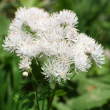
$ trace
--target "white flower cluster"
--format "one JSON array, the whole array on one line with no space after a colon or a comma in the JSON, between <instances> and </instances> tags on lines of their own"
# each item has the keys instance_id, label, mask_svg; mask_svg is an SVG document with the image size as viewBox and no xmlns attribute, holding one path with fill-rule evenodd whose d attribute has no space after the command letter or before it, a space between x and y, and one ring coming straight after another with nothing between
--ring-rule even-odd
<instances>
[{"instance_id":1,"label":"white flower cluster","mask_svg":"<svg viewBox=\"0 0 110 110\"><path fill-rule=\"evenodd\" d=\"M94 40L86 35L86 34L81 33L80 34L76 28L77 22L78 24L78 19L75 13L69 10L65 10L51 14L48 13L41 9L35 8L20 8L16 13L14 19L10 25L9 29L9 33L5 40L3 45L5 49L11 52L15 52L21 59L19 66L20 69L24 70L24 73L26 77L28 75L28 71L31 67L30 68L31 64L33 58L41 58L41 56L46 56L46 61L45 59L41 67L43 72L41 73L43 74L48 78L52 78L52 77L56 78L56 80L60 81L61 79L65 79L63 80L69 79L69 75L73 73L70 72L71 66L71 65L74 66L74 70L86 71L91 67L92 61L93 60L98 65L99 65L103 64L104 60L103 50L101 46L97 44Z\"/></svg>"}]
</instances>

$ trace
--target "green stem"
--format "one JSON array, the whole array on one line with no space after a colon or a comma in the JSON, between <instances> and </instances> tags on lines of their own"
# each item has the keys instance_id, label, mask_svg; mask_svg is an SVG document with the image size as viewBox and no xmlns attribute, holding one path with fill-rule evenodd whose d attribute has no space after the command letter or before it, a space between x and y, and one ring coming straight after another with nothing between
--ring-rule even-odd
<instances>
[{"instance_id":1,"label":"green stem","mask_svg":"<svg viewBox=\"0 0 110 110\"><path fill-rule=\"evenodd\" d=\"M38 110L40 110L38 98L37 99L37 104Z\"/></svg>"},{"instance_id":2,"label":"green stem","mask_svg":"<svg viewBox=\"0 0 110 110\"><path fill-rule=\"evenodd\" d=\"M37 110L36 104L37 106L36 101L36 93L35 91L35 96L34 105L34 109Z\"/></svg>"},{"instance_id":3,"label":"green stem","mask_svg":"<svg viewBox=\"0 0 110 110\"><path fill-rule=\"evenodd\" d=\"M45 98L42 103L42 110L44 110L45 102Z\"/></svg>"},{"instance_id":4,"label":"green stem","mask_svg":"<svg viewBox=\"0 0 110 110\"><path fill-rule=\"evenodd\" d=\"M52 105L52 101L53 102L56 90L56 85L55 83L55 87L53 91L52 96L49 97L48 102L47 110L51 110L50 109Z\"/></svg>"},{"instance_id":5,"label":"green stem","mask_svg":"<svg viewBox=\"0 0 110 110\"><path fill-rule=\"evenodd\" d=\"M37 92L35 87L34 86L34 81L33 83L33 89L35 90L34 95L35 95L34 104L34 110L41 110L39 108L39 105L37 97ZM32 71L29 72L32 74L32 79L35 81L36 80L33 75ZM38 106L38 109L37 108Z\"/></svg>"},{"instance_id":6,"label":"green stem","mask_svg":"<svg viewBox=\"0 0 110 110\"><path fill-rule=\"evenodd\" d=\"M39 105L38 98L37 97L37 93L35 91L35 96L34 105L34 109L36 110L40 110Z\"/></svg>"}]
</instances>

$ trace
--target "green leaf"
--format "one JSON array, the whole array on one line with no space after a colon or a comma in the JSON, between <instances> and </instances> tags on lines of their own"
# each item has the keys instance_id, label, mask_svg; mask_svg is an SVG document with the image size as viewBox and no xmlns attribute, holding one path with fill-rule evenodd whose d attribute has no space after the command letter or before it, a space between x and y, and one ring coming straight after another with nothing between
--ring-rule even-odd
<instances>
[{"instance_id":1,"label":"green leaf","mask_svg":"<svg viewBox=\"0 0 110 110\"><path fill-rule=\"evenodd\" d=\"M6 16L4 16L0 15L0 35L6 35L7 34L10 21Z\"/></svg>"},{"instance_id":2,"label":"green leaf","mask_svg":"<svg viewBox=\"0 0 110 110\"><path fill-rule=\"evenodd\" d=\"M67 104L64 104L60 102L58 102L58 97L55 97L54 100L53 105L56 109L57 107L57 110L71 110L68 106Z\"/></svg>"},{"instance_id":3,"label":"green leaf","mask_svg":"<svg viewBox=\"0 0 110 110\"><path fill-rule=\"evenodd\" d=\"M101 90L96 90L89 92L88 93L83 95L76 98L72 98L66 101L66 103L58 102L58 100L54 100L54 102L53 106L57 108L59 110L90 110L92 108L99 107L106 103L107 103L107 102L110 98L110 90L103 90L99 89Z\"/></svg>"},{"instance_id":4,"label":"green leaf","mask_svg":"<svg viewBox=\"0 0 110 110\"><path fill-rule=\"evenodd\" d=\"M67 105L71 106L69 107L72 108L72 110L87 110L92 108L99 107L107 102L110 98L110 90L103 90L99 89L101 90L96 90L83 95L77 98L74 98L67 102Z\"/></svg>"},{"instance_id":5,"label":"green leaf","mask_svg":"<svg viewBox=\"0 0 110 110\"><path fill-rule=\"evenodd\" d=\"M39 2L36 0L20 0L20 2L23 6L30 7L35 6L36 2Z\"/></svg>"},{"instance_id":6,"label":"green leaf","mask_svg":"<svg viewBox=\"0 0 110 110\"><path fill-rule=\"evenodd\" d=\"M65 91L60 89L61 90L57 90L55 93L56 96L63 96L67 93Z\"/></svg>"}]
</instances>

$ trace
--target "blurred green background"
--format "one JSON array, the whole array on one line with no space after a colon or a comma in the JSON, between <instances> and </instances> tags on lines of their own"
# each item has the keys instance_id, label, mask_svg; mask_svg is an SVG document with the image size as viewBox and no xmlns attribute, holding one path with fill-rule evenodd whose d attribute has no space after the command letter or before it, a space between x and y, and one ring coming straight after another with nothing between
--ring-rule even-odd
<instances>
[{"instance_id":1,"label":"blurred green background","mask_svg":"<svg viewBox=\"0 0 110 110\"><path fill-rule=\"evenodd\" d=\"M78 30L79 28L80 32L84 32L89 35L91 36L104 46L106 58L105 60L105 64L100 68L94 66L94 67L89 70L89 72L85 73L81 73L77 75L65 84L60 87L56 94L56 96L53 102L52 110L110 110L110 49L110 0L0 0L0 110L34 110L32 107L33 103L31 94L27 93L20 95L21 91L21 86L23 82L28 79L22 78L21 72L18 68L18 66L19 58L17 57L13 54L9 54L8 52L4 51L2 47L3 41L8 31L8 27L11 21L14 17L14 15L17 9L24 6L27 7L38 7L43 8L49 12L53 12L58 11L64 9L69 9L74 11L77 15L79 19ZM29 86L28 84L27 90L31 90L30 84Z\"/></svg>"}]
</instances>

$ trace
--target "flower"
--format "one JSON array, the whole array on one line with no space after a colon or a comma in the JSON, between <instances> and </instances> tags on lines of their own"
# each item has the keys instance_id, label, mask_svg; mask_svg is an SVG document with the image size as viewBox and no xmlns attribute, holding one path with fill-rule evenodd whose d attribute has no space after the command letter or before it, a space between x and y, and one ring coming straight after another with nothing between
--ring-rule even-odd
<instances>
[{"instance_id":1,"label":"flower","mask_svg":"<svg viewBox=\"0 0 110 110\"><path fill-rule=\"evenodd\" d=\"M47 23L43 21L47 20L45 19L48 19L49 15L47 12L42 9L36 8L19 8L16 13L15 16L15 17L12 23L9 28L9 30L13 31L17 30L15 31L22 31L22 27L24 23L25 24L28 25L31 29L32 31L45 30L45 26L43 26Z\"/></svg>"},{"instance_id":2,"label":"flower","mask_svg":"<svg viewBox=\"0 0 110 110\"><path fill-rule=\"evenodd\" d=\"M31 65L31 59L27 57L22 57L19 64L19 68L23 70L27 71L32 68L30 67Z\"/></svg>"},{"instance_id":3,"label":"flower","mask_svg":"<svg viewBox=\"0 0 110 110\"><path fill-rule=\"evenodd\" d=\"M54 19L54 23L56 26L59 25L63 27L68 26L68 25L73 27L78 23L78 19L76 15L77 14L70 10L63 10L58 13L56 13L52 14L52 19Z\"/></svg>"},{"instance_id":4,"label":"flower","mask_svg":"<svg viewBox=\"0 0 110 110\"><path fill-rule=\"evenodd\" d=\"M77 22L78 24L78 19L76 15L73 11L67 10L62 10L62 11L50 14L42 9L36 8L20 8L16 13L14 19L10 25L9 30L8 36L5 38L4 42L3 47L10 52L15 52L21 59L19 64L19 68L23 70L23 75L28 77L28 73L31 69L32 58L37 58L40 62L42 57L43 58L44 58L41 63L42 74L44 74L47 78L52 79L54 79L59 82L63 79L64 80L70 79L70 75L72 74L71 70L71 66L75 65L74 66L75 70L86 71L92 66L92 60L94 60L98 66L102 65L104 62L104 58L103 49L101 45L95 42L95 40L85 34L81 33L79 33L77 27L76 29Z\"/></svg>"},{"instance_id":5,"label":"flower","mask_svg":"<svg viewBox=\"0 0 110 110\"><path fill-rule=\"evenodd\" d=\"M86 56L87 54L89 57L93 57L92 58L96 63L98 65L102 65L104 62L104 54L103 49L101 45L95 42L95 40L90 37L89 37L85 34L81 34L83 33L79 34L78 40L76 44L76 45L80 45L83 49L82 49Z\"/></svg>"},{"instance_id":6,"label":"flower","mask_svg":"<svg viewBox=\"0 0 110 110\"><path fill-rule=\"evenodd\" d=\"M64 80L68 79L68 77L67 77L69 73L70 66L70 62L69 64L68 60L63 60L65 59L61 60L60 58L60 60L57 58L49 58L44 64L42 67L43 72L41 73L43 74L48 78L54 78L59 82L60 82L62 78Z\"/></svg>"}]
</instances>

